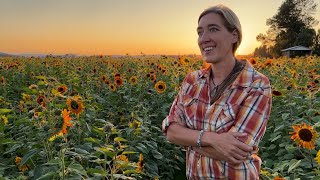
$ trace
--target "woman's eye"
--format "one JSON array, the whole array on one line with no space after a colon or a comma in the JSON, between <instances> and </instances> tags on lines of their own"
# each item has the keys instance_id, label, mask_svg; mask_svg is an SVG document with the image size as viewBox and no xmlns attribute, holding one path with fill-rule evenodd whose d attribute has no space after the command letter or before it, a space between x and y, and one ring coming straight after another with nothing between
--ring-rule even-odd
<instances>
[{"instance_id":1,"label":"woman's eye","mask_svg":"<svg viewBox=\"0 0 320 180\"><path fill-rule=\"evenodd\" d=\"M197 33L199 36L203 34L203 32L199 31Z\"/></svg>"},{"instance_id":2,"label":"woman's eye","mask_svg":"<svg viewBox=\"0 0 320 180\"><path fill-rule=\"evenodd\" d=\"M216 28L210 28L209 31L211 32L215 32L219 30Z\"/></svg>"}]
</instances>

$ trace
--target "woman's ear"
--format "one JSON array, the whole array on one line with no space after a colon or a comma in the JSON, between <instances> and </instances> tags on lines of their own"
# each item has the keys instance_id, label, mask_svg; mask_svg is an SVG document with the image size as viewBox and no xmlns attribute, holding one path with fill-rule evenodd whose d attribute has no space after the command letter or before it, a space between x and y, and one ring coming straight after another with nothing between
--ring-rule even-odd
<instances>
[{"instance_id":1,"label":"woman's ear","mask_svg":"<svg viewBox=\"0 0 320 180\"><path fill-rule=\"evenodd\" d=\"M237 29L234 29L232 33L233 38L232 36L232 42L235 43L238 41L238 33Z\"/></svg>"}]
</instances>

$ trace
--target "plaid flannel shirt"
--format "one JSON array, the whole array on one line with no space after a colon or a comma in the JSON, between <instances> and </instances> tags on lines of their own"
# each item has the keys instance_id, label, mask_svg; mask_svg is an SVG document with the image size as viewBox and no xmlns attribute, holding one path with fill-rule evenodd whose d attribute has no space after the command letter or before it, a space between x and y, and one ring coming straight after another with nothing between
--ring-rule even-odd
<instances>
[{"instance_id":1,"label":"plaid flannel shirt","mask_svg":"<svg viewBox=\"0 0 320 180\"><path fill-rule=\"evenodd\" d=\"M272 97L271 92L270 83L267 77L255 70L247 60L245 66L231 86L224 91L220 98L211 105L210 102L210 96L209 77L211 68L199 70L188 74L183 82L180 90L172 105L168 116L163 120L162 127L164 134L172 123L178 123L188 128L196 130L204 130L218 133L231 132L243 132L248 134L247 138L241 139L244 143L257 148L260 140L265 132L268 119L270 114ZM261 160L257 153L259 150L254 151L249 159L238 165L232 165L225 161L216 160L206 156L201 155L193 150L192 147L187 147L186 158L186 174L189 179L221 179L244 180L252 180L259 179Z\"/></svg>"}]
</instances>

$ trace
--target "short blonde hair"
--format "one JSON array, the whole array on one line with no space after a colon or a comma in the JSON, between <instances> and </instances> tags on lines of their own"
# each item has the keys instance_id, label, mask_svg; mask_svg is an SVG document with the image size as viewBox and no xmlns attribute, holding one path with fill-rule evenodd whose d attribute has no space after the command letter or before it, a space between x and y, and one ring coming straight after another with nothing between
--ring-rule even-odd
<instances>
[{"instance_id":1,"label":"short blonde hair","mask_svg":"<svg viewBox=\"0 0 320 180\"><path fill-rule=\"evenodd\" d=\"M228 31L232 33L235 29L237 31L238 35L238 39L236 43L234 43L233 48L233 54L235 54L235 52L240 45L240 44L242 40L242 30L240 22L237 16L231 9L226 6L220 4L206 9L201 13L198 19L198 23L203 16L210 13L214 13L220 15L222 18L224 22L224 24Z\"/></svg>"}]
</instances>

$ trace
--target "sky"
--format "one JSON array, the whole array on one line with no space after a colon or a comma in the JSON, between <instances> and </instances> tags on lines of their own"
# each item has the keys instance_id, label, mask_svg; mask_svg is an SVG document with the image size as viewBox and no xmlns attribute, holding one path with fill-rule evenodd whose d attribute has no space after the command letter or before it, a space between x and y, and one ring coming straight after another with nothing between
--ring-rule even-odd
<instances>
[{"instance_id":1,"label":"sky","mask_svg":"<svg viewBox=\"0 0 320 180\"><path fill-rule=\"evenodd\" d=\"M28 53L50 54L107 55L115 55L128 54L133 55L142 54L201 54L198 47L196 30L198 16L204 9L217 4L224 4L231 8L239 17L243 31L243 40L237 52L242 55L252 53L260 43L256 41L256 35L267 32L266 20L276 14L277 10L284 0L0 0L0 52L15 54ZM320 0L315 0L318 4L317 11L314 17L320 20ZM319 24L316 28L320 28Z\"/></svg>"}]
</instances>

